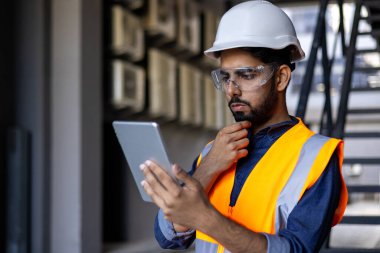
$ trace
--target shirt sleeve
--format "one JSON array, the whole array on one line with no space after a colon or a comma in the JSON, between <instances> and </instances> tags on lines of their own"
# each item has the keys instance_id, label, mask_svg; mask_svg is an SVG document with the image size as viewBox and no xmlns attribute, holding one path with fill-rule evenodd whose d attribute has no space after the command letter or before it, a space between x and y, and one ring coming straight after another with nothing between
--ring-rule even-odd
<instances>
[{"instance_id":1,"label":"shirt sleeve","mask_svg":"<svg viewBox=\"0 0 380 253\"><path fill-rule=\"evenodd\" d=\"M161 248L168 249L185 249L189 247L193 242L195 238L195 230L191 230L184 232L176 232L173 226L173 224L165 219L162 210L159 210L155 220L154 231L155 237ZM191 176L194 172L196 167L196 163L197 159L196 158L189 173Z\"/></svg>"},{"instance_id":2,"label":"shirt sleeve","mask_svg":"<svg viewBox=\"0 0 380 253\"><path fill-rule=\"evenodd\" d=\"M337 153L334 153L322 175L313 186L306 192L290 214L288 218L287 226L276 235L265 234L268 244L268 253L305 252L318 252L329 233L335 211L339 204L341 183L340 171Z\"/></svg>"},{"instance_id":3,"label":"shirt sleeve","mask_svg":"<svg viewBox=\"0 0 380 253\"><path fill-rule=\"evenodd\" d=\"M185 249L189 247L193 242L195 238L195 230L191 230L184 232L179 232L181 233L175 231L172 223L166 220L161 210L160 209L156 217L154 229L156 239L160 246L165 249Z\"/></svg>"}]
</instances>

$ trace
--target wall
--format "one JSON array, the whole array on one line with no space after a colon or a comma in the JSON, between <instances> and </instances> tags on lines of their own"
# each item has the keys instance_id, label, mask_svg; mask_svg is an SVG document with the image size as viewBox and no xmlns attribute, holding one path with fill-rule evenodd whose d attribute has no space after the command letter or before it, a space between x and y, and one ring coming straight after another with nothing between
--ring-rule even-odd
<instances>
[{"instance_id":1,"label":"wall","mask_svg":"<svg viewBox=\"0 0 380 253\"><path fill-rule=\"evenodd\" d=\"M13 1L7 1L2 4L2 8L0 8L0 30L4 35L0 41L0 104L1 102L0 111L0 250L1 252L5 251L5 231L6 221L5 217L6 203L6 177L7 175L5 170L6 166L6 132L8 127L12 124L14 116L14 108L11 103L14 99L14 91L12 83L12 77L11 73L12 69L13 61L12 55L13 51L13 33L11 28L13 23L11 14L13 10Z\"/></svg>"},{"instance_id":2,"label":"wall","mask_svg":"<svg viewBox=\"0 0 380 253\"><path fill-rule=\"evenodd\" d=\"M30 192L31 252L46 252L49 238L48 229L49 218L48 205L49 193L48 189L49 143L49 99L48 95L49 67L49 34L48 25L49 23L47 10L48 6L46 1L42 0L34 0L32 1L20 0L14 2L14 24L12 27L14 34L14 55L13 76L14 86L16 90L14 103L15 109L15 125L28 132L30 139L30 154L31 160L29 166L31 173L30 183L31 187Z\"/></svg>"},{"instance_id":3,"label":"wall","mask_svg":"<svg viewBox=\"0 0 380 253\"><path fill-rule=\"evenodd\" d=\"M4 130L11 124L26 130L30 137L30 162L28 167L30 171L29 209L30 227L30 248L28 252L36 253L63 252L101 252L101 171L101 94L101 1L78 0L74 1L44 0L19 0L3 3L0 13L1 29L6 36L0 41L0 83L0 117L0 183L3 187ZM1 208L3 205L3 188L1 190Z\"/></svg>"},{"instance_id":4,"label":"wall","mask_svg":"<svg viewBox=\"0 0 380 253\"><path fill-rule=\"evenodd\" d=\"M101 252L102 248L101 233L101 165L102 161L101 152L101 19L101 1L80 0L70 1L53 0L51 4L52 10L51 63L51 144L52 148L51 161L51 227L51 252L58 253Z\"/></svg>"}]
</instances>

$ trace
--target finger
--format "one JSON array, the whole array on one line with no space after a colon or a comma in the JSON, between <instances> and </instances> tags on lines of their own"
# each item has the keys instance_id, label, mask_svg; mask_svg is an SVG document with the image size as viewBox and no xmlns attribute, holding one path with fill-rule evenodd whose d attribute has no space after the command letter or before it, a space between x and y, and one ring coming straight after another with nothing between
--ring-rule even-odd
<instances>
[{"instance_id":1,"label":"finger","mask_svg":"<svg viewBox=\"0 0 380 253\"><path fill-rule=\"evenodd\" d=\"M253 124L249 121L242 121L240 122L236 122L243 128L250 128L252 125Z\"/></svg>"},{"instance_id":2,"label":"finger","mask_svg":"<svg viewBox=\"0 0 380 253\"><path fill-rule=\"evenodd\" d=\"M226 162L231 163L230 165L227 166L229 167L232 163L237 163L239 159L240 159L247 156L248 154L248 150L246 149L239 149L241 150L236 150L232 152L230 152L231 156L227 158L229 160Z\"/></svg>"},{"instance_id":3,"label":"finger","mask_svg":"<svg viewBox=\"0 0 380 253\"><path fill-rule=\"evenodd\" d=\"M233 141L237 141L247 137L248 135L248 130L246 129L242 129L240 130L230 134L230 140Z\"/></svg>"},{"instance_id":4,"label":"finger","mask_svg":"<svg viewBox=\"0 0 380 253\"><path fill-rule=\"evenodd\" d=\"M161 196L165 194L167 190L163 184L162 184L154 173L149 166L148 167L146 163L140 165L140 169L141 169L145 177L145 182L149 183L150 188L157 194L161 195Z\"/></svg>"},{"instance_id":5,"label":"finger","mask_svg":"<svg viewBox=\"0 0 380 253\"><path fill-rule=\"evenodd\" d=\"M152 188L146 180L143 180L141 183L142 186L145 192L149 195L152 200L158 207L162 209L164 206L164 202L162 198L154 192Z\"/></svg>"},{"instance_id":6,"label":"finger","mask_svg":"<svg viewBox=\"0 0 380 253\"><path fill-rule=\"evenodd\" d=\"M227 138L227 140L232 141L240 140L241 139L247 137L249 132L249 128L243 128L246 126L250 126L250 122L246 121L244 123L242 122L237 123L233 125L227 127L223 129L218 133L218 137L221 138Z\"/></svg>"},{"instance_id":7,"label":"finger","mask_svg":"<svg viewBox=\"0 0 380 253\"><path fill-rule=\"evenodd\" d=\"M145 164L149 169L154 174L157 179L162 185L165 190L170 192L177 191L178 191L179 186L178 185L168 173L168 172L155 163L151 161L146 161ZM163 192L160 194L164 194L164 192Z\"/></svg>"},{"instance_id":8,"label":"finger","mask_svg":"<svg viewBox=\"0 0 380 253\"><path fill-rule=\"evenodd\" d=\"M172 167L173 172L175 177L179 180L183 182L187 187L191 187L195 186L195 179L194 179L190 176L182 169L176 164L175 163Z\"/></svg>"},{"instance_id":9,"label":"finger","mask_svg":"<svg viewBox=\"0 0 380 253\"><path fill-rule=\"evenodd\" d=\"M223 130L226 134L233 133L240 130L248 128L252 127L251 126L251 122L247 121L240 121L242 122L238 122L224 128Z\"/></svg>"},{"instance_id":10,"label":"finger","mask_svg":"<svg viewBox=\"0 0 380 253\"><path fill-rule=\"evenodd\" d=\"M238 150L245 148L249 145L249 140L248 138L245 138L235 141L235 149Z\"/></svg>"},{"instance_id":11,"label":"finger","mask_svg":"<svg viewBox=\"0 0 380 253\"><path fill-rule=\"evenodd\" d=\"M226 157L237 157L240 150L246 149L249 144L249 140L248 138L244 138L244 139L233 142L228 144L225 149L228 153L227 152Z\"/></svg>"},{"instance_id":12,"label":"finger","mask_svg":"<svg viewBox=\"0 0 380 253\"><path fill-rule=\"evenodd\" d=\"M237 156L237 160L241 159L242 158L247 156L248 154L248 150L246 149L242 149L238 151Z\"/></svg>"}]
</instances>

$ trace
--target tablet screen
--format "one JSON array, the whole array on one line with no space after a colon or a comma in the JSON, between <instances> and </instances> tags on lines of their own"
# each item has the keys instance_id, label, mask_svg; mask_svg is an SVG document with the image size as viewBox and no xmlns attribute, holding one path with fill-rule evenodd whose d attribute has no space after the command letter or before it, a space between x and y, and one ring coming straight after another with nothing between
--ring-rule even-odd
<instances>
[{"instance_id":1,"label":"tablet screen","mask_svg":"<svg viewBox=\"0 0 380 253\"><path fill-rule=\"evenodd\" d=\"M168 171L170 175L172 175L171 164L168 158L160 133L158 124L154 122L119 121L114 121L112 124L119 142L127 161L139 191L144 201L152 202L151 198L146 193L140 183L145 178L143 173L138 166L148 160L153 161Z\"/></svg>"}]
</instances>

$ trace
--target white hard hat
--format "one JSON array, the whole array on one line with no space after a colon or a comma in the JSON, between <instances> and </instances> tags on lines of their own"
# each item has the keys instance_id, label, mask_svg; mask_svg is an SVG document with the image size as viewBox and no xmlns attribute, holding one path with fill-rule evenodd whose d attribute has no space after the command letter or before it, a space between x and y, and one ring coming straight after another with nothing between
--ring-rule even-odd
<instances>
[{"instance_id":1,"label":"white hard hat","mask_svg":"<svg viewBox=\"0 0 380 253\"><path fill-rule=\"evenodd\" d=\"M295 46L291 50L291 62L301 61L305 56L298 39L292 22L283 10L269 2L261 0L243 2L233 7L224 14L219 24L215 40L213 46L204 52L206 56L216 59L218 56L217 52L228 49L244 47L261 47L275 49L283 49L291 45Z\"/></svg>"}]
</instances>

